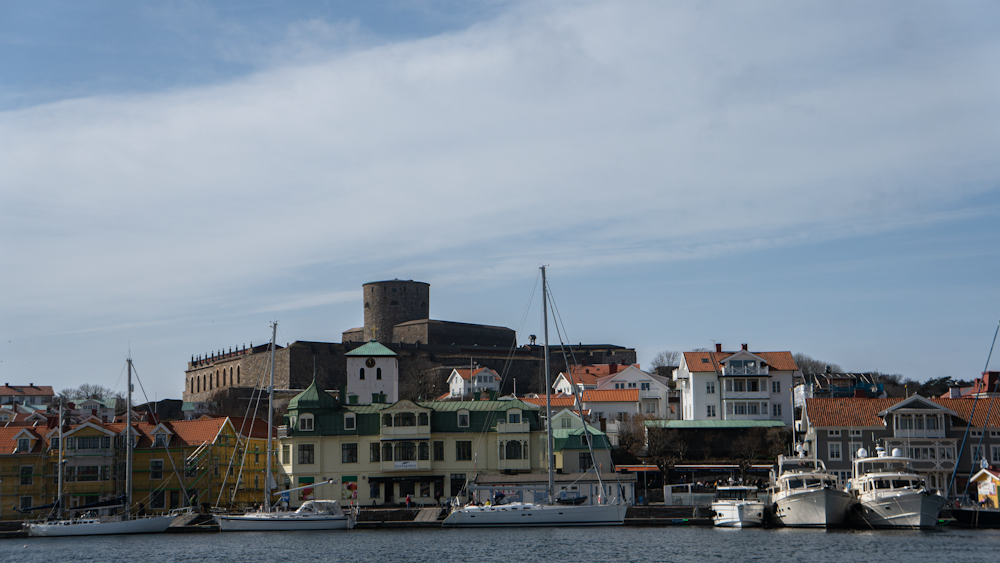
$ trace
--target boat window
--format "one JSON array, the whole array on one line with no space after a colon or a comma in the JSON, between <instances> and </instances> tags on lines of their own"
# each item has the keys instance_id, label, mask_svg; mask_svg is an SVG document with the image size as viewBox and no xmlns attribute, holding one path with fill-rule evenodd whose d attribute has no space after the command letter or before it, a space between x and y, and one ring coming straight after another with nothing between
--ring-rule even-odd
<instances>
[{"instance_id":1,"label":"boat window","mask_svg":"<svg viewBox=\"0 0 1000 563\"><path fill-rule=\"evenodd\" d=\"M822 482L818 479L807 479L805 482L806 487L815 487L820 485Z\"/></svg>"},{"instance_id":2,"label":"boat window","mask_svg":"<svg viewBox=\"0 0 1000 563\"><path fill-rule=\"evenodd\" d=\"M789 488L790 488L794 489L803 487L803 480L801 479L790 479L788 480Z\"/></svg>"},{"instance_id":3,"label":"boat window","mask_svg":"<svg viewBox=\"0 0 1000 563\"><path fill-rule=\"evenodd\" d=\"M879 479L874 481L876 489L891 489L890 479Z\"/></svg>"}]
</instances>

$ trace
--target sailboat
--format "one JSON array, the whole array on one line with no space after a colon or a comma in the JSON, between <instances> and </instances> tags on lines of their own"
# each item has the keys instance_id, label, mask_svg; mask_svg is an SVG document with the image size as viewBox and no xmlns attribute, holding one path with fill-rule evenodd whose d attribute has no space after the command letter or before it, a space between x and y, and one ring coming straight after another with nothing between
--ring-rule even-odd
<instances>
[{"instance_id":1,"label":"sailboat","mask_svg":"<svg viewBox=\"0 0 1000 563\"><path fill-rule=\"evenodd\" d=\"M544 327L544 361L546 400L548 479L546 502L515 502L485 506L469 504L454 509L442 523L442 527L530 527L553 526L590 526L623 525L627 506L618 499L613 503L590 505L560 503L555 494L555 465L551 402L551 388L549 360L548 314L547 309L548 291L546 279L545 266L541 266L541 272L543 291L542 295ZM586 433L586 422L583 429Z\"/></svg>"},{"instance_id":2,"label":"sailboat","mask_svg":"<svg viewBox=\"0 0 1000 563\"><path fill-rule=\"evenodd\" d=\"M59 435L58 488L56 506L56 517L51 520L26 524L30 536L80 536L126 534L155 533L165 532L173 520L174 514L144 517L135 517L130 514L132 502L133 452L135 441L132 434L132 405L131 401L132 383L132 360L128 357L128 386L126 408L126 430L124 438L127 445L126 466L126 492L123 505L125 509L123 514L114 516L62 518L64 455L62 408L60 406ZM90 506L83 506L76 510L86 509Z\"/></svg>"},{"instance_id":3,"label":"sailboat","mask_svg":"<svg viewBox=\"0 0 1000 563\"><path fill-rule=\"evenodd\" d=\"M273 480L271 471L272 453L272 439L274 372L277 323L272 323L272 330L270 368L270 382L268 388L268 414L265 486L263 504L259 509L239 514L216 515L215 519L223 532L230 531L275 531L352 529L356 523L358 508L355 507L345 512L337 500L318 500L306 501L294 512L274 510L271 503ZM282 491L274 494L289 493L298 490L333 483L330 481Z\"/></svg>"}]
</instances>

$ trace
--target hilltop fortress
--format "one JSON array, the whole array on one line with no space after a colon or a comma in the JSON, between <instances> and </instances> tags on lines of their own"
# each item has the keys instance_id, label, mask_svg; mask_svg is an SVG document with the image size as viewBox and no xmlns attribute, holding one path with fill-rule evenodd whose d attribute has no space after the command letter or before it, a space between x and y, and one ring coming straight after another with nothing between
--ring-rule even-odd
<instances>
[{"instance_id":1,"label":"hilltop fortress","mask_svg":"<svg viewBox=\"0 0 1000 563\"><path fill-rule=\"evenodd\" d=\"M340 343L296 341L275 351L275 388L288 390L305 389L313 379L314 367L318 385L332 390L346 383L346 354L371 340L377 340L398 355L401 397L413 398L438 396L448 391L443 381L453 368L479 365L507 375L500 393L511 393L516 385L518 394L542 391L544 378L541 365L543 347L533 343L517 346L515 331L505 327L430 319L430 285L424 282L397 279L363 284L364 326L345 330ZM231 396L244 396L268 374L269 362L268 345L250 345L192 357L185 370L184 409L189 417L207 409L209 401ZM614 345L578 345L571 346L579 362L585 364L615 363L629 365L636 363L636 350ZM560 354L551 354L553 374L566 370Z\"/></svg>"}]
</instances>

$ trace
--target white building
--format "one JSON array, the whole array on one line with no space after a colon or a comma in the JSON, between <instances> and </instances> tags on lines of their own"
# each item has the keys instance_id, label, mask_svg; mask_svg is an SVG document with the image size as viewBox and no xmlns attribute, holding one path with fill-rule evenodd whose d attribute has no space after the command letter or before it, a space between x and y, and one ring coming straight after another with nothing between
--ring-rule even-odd
<instances>
[{"instance_id":1,"label":"white building","mask_svg":"<svg viewBox=\"0 0 1000 563\"><path fill-rule=\"evenodd\" d=\"M668 400L670 389L667 378L665 377L645 372L635 366L629 366L623 370L599 379L596 389L601 390L626 389L637 389L639 393L638 413L655 418L668 418Z\"/></svg>"},{"instance_id":2,"label":"white building","mask_svg":"<svg viewBox=\"0 0 1000 563\"><path fill-rule=\"evenodd\" d=\"M718 343L714 352L684 352L679 368L673 371L673 379L681 392L682 420L781 420L790 427L793 422L792 391L794 378L802 376L790 352L749 352L745 343L737 352L723 351Z\"/></svg>"},{"instance_id":3,"label":"white building","mask_svg":"<svg viewBox=\"0 0 1000 563\"><path fill-rule=\"evenodd\" d=\"M376 341L373 340L345 354L347 358L347 394L349 403L394 403L398 401L398 363L396 354Z\"/></svg>"},{"instance_id":4,"label":"white building","mask_svg":"<svg viewBox=\"0 0 1000 563\"><path fill-rule=\"evenodd\" d=\"M501 378L497 373L488 368L465 368L463 369L453 369L447 380L450 397L463 397L470 394L487 390L498 391Z\"/></svg>"}]
</instances>

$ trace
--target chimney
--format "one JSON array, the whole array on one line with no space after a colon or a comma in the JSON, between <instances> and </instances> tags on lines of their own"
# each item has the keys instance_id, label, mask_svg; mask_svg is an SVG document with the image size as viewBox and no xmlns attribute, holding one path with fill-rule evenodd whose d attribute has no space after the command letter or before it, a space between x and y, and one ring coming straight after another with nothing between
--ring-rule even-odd
<instances>
[{"instance_id":1,"label":"chimney","mask_svg":"<svg viewBox=\"0 0 1000 563\"><path fill-rule=\"evenodd\" d=\"M740 346L742 346L742 350L747 351L748 349L748 344L746 343L744 343Z\"/></svg>"},{"instance_id":2,"label":"chimney","mask_svg":"<svg viewBox=\"0 0 1000 563\"><path fill-rule=\"evenodd\" d=\"M961 397L961 388L957 387L951 387L948 391L948 399L957 399Z\"/></svg>"},{"instance_id":3,"label":"chimney","mask_svg":"<svg viewBox=\"0 0 1000 563\"><path fill-rule=\"evenodd\" d=\"M609 374L614 374L618 372L618 365L615 363L611 363L609 366Z\"/></svg>"},{"instance_id":4,"label":"chimney","mask_svg":"<svg viewBox=\"0 0 1000 563\"><path fill-rule=\"evenodd\" d=\"M722 351L722 344L720 343L715 343L716 353L721 353Z\"/></svg>"}]
</instances>

